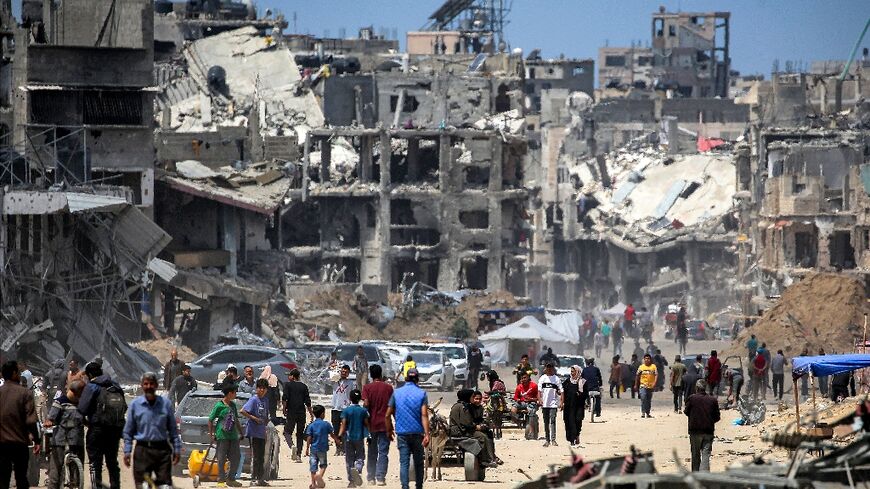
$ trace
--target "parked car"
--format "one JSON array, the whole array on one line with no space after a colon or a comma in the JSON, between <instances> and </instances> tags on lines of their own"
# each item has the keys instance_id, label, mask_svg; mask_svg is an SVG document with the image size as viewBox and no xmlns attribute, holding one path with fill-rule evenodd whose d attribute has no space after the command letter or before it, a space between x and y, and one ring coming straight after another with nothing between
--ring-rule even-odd
<instances>
[{"instance_id":1,"label":"parked car","mask_svg":"<svg viewBox=\"0 0 870 489\"><path fill-rule=\"evenodd\" d=\"M429 351L439 351L443 352L445 356L455 368L454 379L456 387L465 383L468 373L468 352L465 345L457 343L446 343L444 344L436 344L429 347Z\"/></svg>"},{"instance_id":2,"label":"parked car","mask_svg":"<svg viewBox=\"0 0 870 489\"><path fill-rule=\"evenodd\" d=\"M362 347L367 361L369 365L378 364L383 368L387 362L381 353L376 345L368 343L342 343L335 347L336 358L339 366L346 364L351 367L350 379L355 380L357 376L353 370L353 362L356 355L358 347Z\"/></svg>"},{"instance_id":3,"label":"parked car","mask_svg":"<svg viewBox=\"0 0 870 489\"><path fill-rule=\"evenodd\" d=\"M446 391L451 389L455 384L455 368L443 352L435 350L418 350L409 352L416 364L416 367L419 373L420 387L426 387L435 388L441 391Z\"/></svg>"},{"instance_id":4,"label":"parked car","mask_svg":"<svg viewBox=\"0 0 870 489\"><path fill-rule=\"evenodd\" d=\"M207 449L213 441L208 432L208 417L214 406L224 396L220 390L197 390L189 392L179 404L176 410L176 418L182 443L181 463L173 466L173 475L182 476L187 470L187 461L192 451ZM266 437L264 465L266 469L264 473L267 479L273 480L278 478L280 458L280 439L277 428L270 421L266 430ZM241 437L241 451L245 455L242 472L250 473L251 460L249 440ZM240 410L250 397L249 393L237 392L236 404ZM239 421L243 427L249 422L247 418L240 416Z\"/></svg>"},{"instance_id":5,"label":"parked car","mask_svg":"<svg viewBox=\"0 0 870 489\"><path fill-rule=\"evenodd\" d=\"M556 374L560 379L564 380L570 376L570 368L574 365L578 365L582 368L585 367L585 360L582 356L570 355L557 355L560 366L556 370Z\"/></svg>"},{"instance_id":6,"label":"parked car","mask_svg":"<svg viewBox=\"0 0 870 489\"><path fill-rule=\"evenodd\" d=\"M218 373L226 369L227 365L235 364L241 376L243 367L247 365L254 367L257 377L261 368L267 365L271 366L273 373L282 381L286 380L288 372L298 366L290 356L280 349L268 347L248 345L226 345L203 355L195 360L189 363L193 377L200 381L211 383L217 382Z\"/></svg>"},{"instance_id":7,"label":"parked car","mask_svg":"<svg viewBox=\"0 0 870 489\"><path fill-rule=\"evenodd\" d=\"M384 380L390 381L397 378L398 374L402 371L403 364L410 350L408 348L401 346L389 344L377 346L385 362L383 369Z\"/></svg>"}]
</instances>

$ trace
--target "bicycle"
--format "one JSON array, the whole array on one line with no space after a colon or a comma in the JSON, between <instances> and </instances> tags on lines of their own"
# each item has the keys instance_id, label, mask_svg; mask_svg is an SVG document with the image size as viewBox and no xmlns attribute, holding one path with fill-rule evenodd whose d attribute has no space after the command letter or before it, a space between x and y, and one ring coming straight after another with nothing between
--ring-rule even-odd
<instances>
[{"instance_id":1,"label":"bicycle","mask_svg":"<svg viewBox=\"0 0 870 489\"><path fill-rule=\"evenodd\" d=\"M64 452L63 463L60 473L60 486L71 489L84 489L83 479L84 469L82 461L74 452L70 450L70 446L67 442L63 447ZM45 430L48 440L53 432L53 428L48 428ZM62 448L58 446L51 446L50 450L56 450ZM95 486L92 480L92 487L97 487Z\"/></svg>"},{"instance_id":2,"label":"bicycle","mask_svg":"<svg viewBox=\"0 0 870 489\"><path fill-rule=\"evenodd\" d=\"M590 423L594 423L596 412L596 399L600 403L601 391L589 391L588 394L589 398L588 402L590 411Z\"/></svg>"}]
</instances>

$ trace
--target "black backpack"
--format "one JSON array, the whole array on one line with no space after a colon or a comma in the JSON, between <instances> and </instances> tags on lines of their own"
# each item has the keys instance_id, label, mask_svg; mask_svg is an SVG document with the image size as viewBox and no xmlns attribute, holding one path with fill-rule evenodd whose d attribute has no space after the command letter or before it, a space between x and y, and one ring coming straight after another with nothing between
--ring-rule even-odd
<instances>
[{"instance_id":1,"label":"black backpack","mask_svg":"<svg viewBox=\"0 0 870 489\"><path fill-rule=\"evenodd\" d=\"M120 428L124 427L126 419L125 416L127 410L127 406L123 390L117 386L113 385L108 387L100 387L100 392L97 398L97 404L95 414L95 422L103 426Z\"/></svg>"}]
</instances>

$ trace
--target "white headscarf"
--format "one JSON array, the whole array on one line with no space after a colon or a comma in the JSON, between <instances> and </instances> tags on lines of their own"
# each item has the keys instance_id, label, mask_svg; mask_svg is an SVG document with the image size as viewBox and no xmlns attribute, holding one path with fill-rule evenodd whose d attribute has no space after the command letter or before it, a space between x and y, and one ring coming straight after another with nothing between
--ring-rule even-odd
<instances>
[{"instance_id":1,"label":"white headscarf","mask_svg":"<svg viewBox=\"0 0 870 489\"><path fill-rule=\"evenodd\" d=\"M571 365L571 373L569 377L570 382L574 384L578 384L581 379L582 368L577 365ZM574 376L576 371L576 377Z\"/></svg>"}]
</instances>

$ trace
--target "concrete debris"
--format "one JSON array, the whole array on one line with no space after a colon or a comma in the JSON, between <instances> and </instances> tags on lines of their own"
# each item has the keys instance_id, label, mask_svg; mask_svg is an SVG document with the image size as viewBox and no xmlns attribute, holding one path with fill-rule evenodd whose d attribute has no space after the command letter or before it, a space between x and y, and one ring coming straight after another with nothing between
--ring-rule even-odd
<instances>
[{"instance_id":1,"label":"concrete debris","mask_svg":"<svg viewBox=\"0 0 870 489\"><path fill-rule=\"evenodd\" d=\"M482 130L495 130L510 134L519 135L525 131L525 119L517 108L509 111L488 116L474 123L473 127Z\"/></svg>"},{"instance_id":2,"label":"concrete debris","mask_svg":"<svg viewBox=\"0 0 870 489\"><path fill-rule=\"evenodd\" d=\"M182 177L194 180L201 180L218 177L221 175L197 161L193 160L186 160L184 161L180 161L175 164L176 170Z\"/></svg>"}]
</instances>

